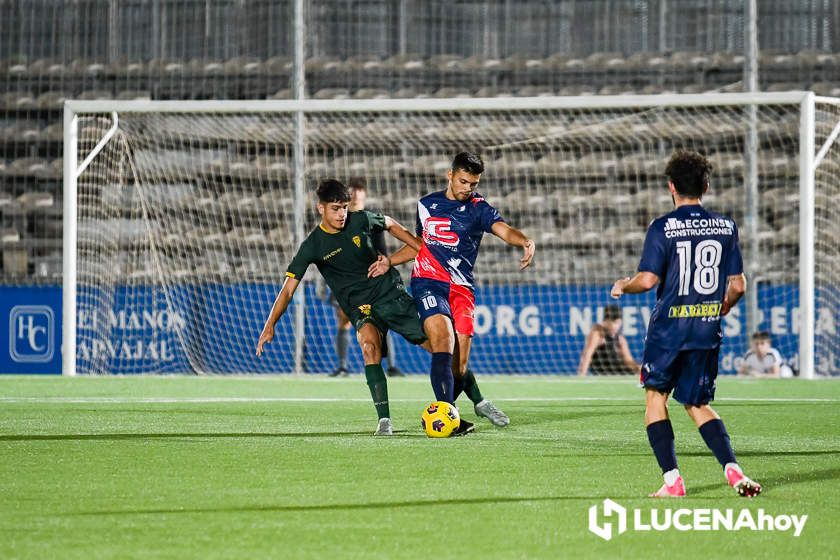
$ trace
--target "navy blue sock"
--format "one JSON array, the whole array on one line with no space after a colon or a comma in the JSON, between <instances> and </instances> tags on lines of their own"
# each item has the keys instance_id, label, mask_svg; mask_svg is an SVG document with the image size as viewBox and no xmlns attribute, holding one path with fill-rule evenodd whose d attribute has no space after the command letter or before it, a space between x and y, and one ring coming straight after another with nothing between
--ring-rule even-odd
<instances>
[{"instance_id":1,"label":"navy blue sock","mask_svg":"<svg viewBox=\"0 0 840 560\"><path fill-rule=\"evenodd\" d=\"M731 445L729 436L723 422L719 419L714 419L705 423L699 427L699 431L706 444L713 453L721 465L725 467L726 463L737 463L735 455Z\"/></svg>"},{"instance_id":2,"label":"navy blue sock","mask_svg":"<svg viewBox=\"0 0 840 560\"><path fill-rule=\"evenodd\" d=\"M678 468L674 442L674 435L671 423L669 419L654 422L647 426L647 433L649 441L659 465L663 473Z\"/></svg>"},{"instance_id":3,"label":"navy blue sock","mask_svg":"<svg viewBox=\"0 0 840 560\"><path fill-rule=\"evenodd\" d=\"M436 400L454 404L454 378L451 370L452 360L452 353L444 352L434 352L432 355L430 375L431 382Z\"/></svg>"}]
</instances>

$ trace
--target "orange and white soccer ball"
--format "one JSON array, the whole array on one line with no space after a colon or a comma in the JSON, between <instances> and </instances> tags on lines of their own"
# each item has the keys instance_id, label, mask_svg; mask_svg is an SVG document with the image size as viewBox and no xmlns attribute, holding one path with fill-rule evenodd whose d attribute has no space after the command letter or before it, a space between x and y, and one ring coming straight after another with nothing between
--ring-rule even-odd
<instances>
[{"instance_id":1,"label":"orange and white soccer ball","mask_svg":"<svg viewBox=\"0 0 840 560\"><path fill-rule=\"evenodd\" d=\"M458 411L456 407L449 403L441 401L435 401L426 406L421 417L421 424L427 436L433 438L442 438L449 437L460 425L460 419Z\"/></svg>"}]
</instances>

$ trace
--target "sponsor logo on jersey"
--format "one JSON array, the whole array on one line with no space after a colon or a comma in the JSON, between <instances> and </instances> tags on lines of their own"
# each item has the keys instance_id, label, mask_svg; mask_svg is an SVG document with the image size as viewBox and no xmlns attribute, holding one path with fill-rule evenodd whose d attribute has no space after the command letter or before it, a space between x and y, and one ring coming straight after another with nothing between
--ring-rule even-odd
<instances>
[{"instance_id":1,"label":"sponsor logo on jersey","mask_svg":"<svg viewBox=\"0 0 840 560\"><path fill-rule=\"evenodd\" d=\"M339 248L335 250L322 257L322 260L326 261L335 256L342 251L342 248Z\"/></svg>"},{"instance_id":2,"label":"sponsor logo on jersey","mask_svg":"<svg viewBox=\"0 0 840 560\"><path fill-rule=\"evenodd\" d=\"M732 235L734 225L731 220L723 218L714 218L678 219L671 216L665 223L663 228L666 238L693 236L724 235Z\"/></svg>"},{"instance_id":3,"label":"sponsor logo on jersey","mask_svg":"<svg viewBox=\"0 0 840 560\"><path fill-rule=\"evenodd\" d=\"M718 317L721 311L722 303L701 303L703 304L685 305L670 306L668 313L668 318L701 318Z\"/></svg>"},{"instance_id":4,"label":"sponsor logo on jersey","mask_svg":"<svg viewBox=\"0 0 840 560\"><path fill-rule=\"evenodd\" d=\"M424 224L424 242L443 245L449 247L456 247L459 243L459 239L458 234L451 230L451 219L442 217L428 217Z\"/></svg>"},{"instance_id":5,"label":"sponsor logo on jersey","mask_svg":"<svg viewBox=\"0 0 840 560\"><path fill-rule=\"evenodd\" d=\"M360 236L356 235L357 236L353 236L352 239L353 243L358 247L356 248L361 248L361 240Z\"/></svg>"}]
</instances>

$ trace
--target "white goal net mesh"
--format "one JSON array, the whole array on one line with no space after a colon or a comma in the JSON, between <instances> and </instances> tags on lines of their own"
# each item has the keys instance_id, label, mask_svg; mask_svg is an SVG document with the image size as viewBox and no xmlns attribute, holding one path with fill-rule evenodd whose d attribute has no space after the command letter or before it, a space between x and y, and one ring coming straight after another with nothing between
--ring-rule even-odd
<instances>
[{"instance_id":1,"label":"white goal net mesh","mask_svg":"<svg viewBox=\"0 0 840 560\"><path fill-rule=\"evenodd\" d=\"M840 375L840 336L838 320L840 316L840 142L837 138L840 131L840 103L819 103L815 104L815 144L817 152L826 147L824 156L815 169L814 244L815 258L815 369L818 374ZM789 206L798 207L798 200Z\"/></svg>"},{"instance_id":2,"label":"white goal net mesh","mask_svg":"<svg viewBox=\"0 0 840 560\"><path fill-rule=\"evenodd\" d=\"M445 173L454 154L465 149L482 154L487 167L478 190L511 223L536 240L538 249L532 269L518 272L520 253L489 235L482 245L476 269L477 288L476 337L470 363L477 373L575 373L588 330L612 301L607 293L614 279L635 272L648 222L673 208L663 173L668 156L678 146L700 150L716 166L704 205L737 220L748 275L757 282L757 309L750 311L744 301L725 319L721 371L734 372L749 343L748 325L771 333L773 346L795 366L798 352L799 182L799 105L761 105L756 110L758 201L747 205L745 151L749 120L746 106L598 109L415 111L407 103L405 111L305 113L305 233L318 225L313 190L321 178L365 177L368 187L367 208L388 214L413 230L417 198L445 186ZM264 357L254 357L255 343L299 241L294 236L294 115L287 113L186 113L119 113L119 131L78 180L77 365L79 372L288 372L294 369L295 340L303 339L302 372L328 372L336 368L334 310L316 287L317 270L312 267ZM840 148L832 148L817 171L817 363L823 373L837 373L838 218L835 209ZM622 299L623 332L638 361L654 293ZM79 158L84 157L112 123L106 114L80 116ZM426 354L394 336L395 364L408 373L428 371ZM818 148L838 120L836 108L818 112ZM349 370L362 371L360 350L352 343ZM304 332L294 328L295 304L304 306Z\"/></svg>"}]
</instances>

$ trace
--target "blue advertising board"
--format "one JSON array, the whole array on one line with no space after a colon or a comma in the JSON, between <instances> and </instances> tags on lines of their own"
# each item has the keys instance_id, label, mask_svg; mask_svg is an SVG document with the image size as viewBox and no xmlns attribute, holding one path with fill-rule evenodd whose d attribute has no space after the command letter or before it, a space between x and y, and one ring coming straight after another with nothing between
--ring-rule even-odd
<instances>
[{"instance_id":1,"label":"blue advertising board","mask_svg":"<svg viewBox=\"0 0 840 560\"><path fill-rule=\"evenodd\" d=\"M177 373L191 370L184 342L194 337L201 306L196 307L192 289L188 287L175 287L164 291L161 287L147 286L133 286L129 288L119 287L109 294L86 291L84 300L92 303L77 307L77 372L82 374L100 371L109 371L122 374L153 373Z\"/></svg>"},{"instance_id":2,"label":"blue advertising board","mask_svg":"<svg viewBox=\"0 0 840 560\"><path fill-rule=\"evenodd\" d=\"M49 287L0 287L0 325L4 325L0 330L8 335L0 339L3 349L0 353L0 373L24 373L29 374L52 373L61 373L61 328L62 322L61 289L50 285Z\"/></svg>"},{"instance_id":3,"label":"blue advertising board","mask_svg":"<svg viewBox=\"0 0 840 560\"><path fill-rule=\"evenodd\" d=\"M292 330L294 304L278 325L275 340L260 359L253 355L256 341L270 307L252 302L272 302L280 286L259 284L169 287L119 287L106 299L88 294L97 307L80 307L77 312L77 361L79 373L101 369L121 374L194 372L235 373L291 372L293 366L294 342ZM616 302L609 297L607 286L545 286L521 285L486 287L478 290L471 367L478 373L574 374L586 336L605 306ZM0 287L0 318L9 329L0 358L0 373L61 373L61 291L59 286L43 287ZM331 371L337 366L334 348L335 312L328 302L317 297L313 286L306 283L306 337L304 345L304 371L320 373ZM761 329L768 330L785 358L795 362L798 343L797 290L794 286L760 287ZM623 332L636 359L641 358L645 331L655 296L649 293L622 298ZM838 308L817 307L817 371L837 372L840 357L830 354L837 345ZM746 352L748 341L741 304L723 319L724 341L721 350L721 373L734 373L738 359ZM425 352L395 335L391 337L397 365L406 372L428 372L429 359ZM349 364L351 371L363 371L360 350L352 345ZM838 301L834 297L819 301Z\"/></svg>"}]
</instances>

